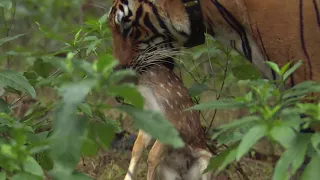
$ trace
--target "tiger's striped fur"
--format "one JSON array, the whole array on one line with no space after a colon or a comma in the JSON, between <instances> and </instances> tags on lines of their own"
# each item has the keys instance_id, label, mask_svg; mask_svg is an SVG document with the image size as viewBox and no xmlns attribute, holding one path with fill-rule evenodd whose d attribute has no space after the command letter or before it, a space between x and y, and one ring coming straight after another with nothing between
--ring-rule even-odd
<instances>
[{"instance_id":1,"label":"tiger's striped fur","mask_svg":"<svg viewBox=\"0 0 320 180\"><path fill-rule=\"evenodd\" d=\"M275 79L276 75L270 68L266 66L265 61L271 61L275 62L281 66L291 60L303 60L303 67L297 70L291 80L291 85L295 85L299 82L306 80L320 80L320 51L318 50L320 46L320 16L319 12L320 4L320 0L270 0L266 1L248 0L199 0L203 17L203 21L206 31L226 46L230 46L242 54L250 61L269 79ZM120 63L127 64L133 61L134 57L141 55L146 51L150 51L156 48L165 49L176 49L182 46L187 40L190 33L190 24L188 16L181 0L115 0L110 10L109 19L110 27L113 33L114 42L113 47L115 57L119 59Z\"/></svg>"}]
</instances>

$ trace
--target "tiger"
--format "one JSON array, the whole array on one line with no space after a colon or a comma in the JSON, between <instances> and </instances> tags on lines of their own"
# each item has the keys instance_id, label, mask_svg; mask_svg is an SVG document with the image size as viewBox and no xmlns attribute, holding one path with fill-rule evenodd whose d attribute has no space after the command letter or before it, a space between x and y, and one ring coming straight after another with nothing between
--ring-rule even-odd
<instances>
[{"instance_id":1,"label":"tiger","mask_svg":"<svg viewBox=\"0 0 320 180\"><path fill-rule=\"evenodd\" d=\"M231 47L242 55L254 65L262 74L266 79L275 80L279 78L277 74L265 62L270 61L282 66L290 61L295 62L302 59L303 65L290 77L289 84L291 87L303 81L309 80L320 81L320 50L318 49L320 45L320 15L319 11L320 5L320 0L270 0L266 1L248 0L127 0L114 0L109 12L108 18L113 40L113 55L119 60L120 64L130 66L138 56L142 56L147 52L153 51L157 49L175 51L180 48L185 47L189 48L204 43L204 35L205 33L210 35L227 47ZM172 65L169 57L167 65Z\"/></svg>"}]
</instances>

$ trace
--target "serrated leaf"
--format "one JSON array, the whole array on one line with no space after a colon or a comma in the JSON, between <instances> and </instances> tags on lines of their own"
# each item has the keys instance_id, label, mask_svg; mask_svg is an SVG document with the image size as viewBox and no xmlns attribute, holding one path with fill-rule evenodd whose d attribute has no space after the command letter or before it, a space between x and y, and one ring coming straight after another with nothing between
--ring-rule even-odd
<instances>
[{"instance_id":1,"label":"serrated leaf","mask_svg":"<svg viewBox=\"0 0 320 180\"><path fill-rule=\"evenodd\" d=\"M41 167L38 163L33 157L29 156L28 156L23 163L23 169L24 171L34 175L36 176L43 177L44 175L43 171Z\"/></svg>"},{"instance_id":2,"label":"serrated leaf","mask_svg":"<svg viewBox=\"0 0 320 180\"><path fill-rule=\"evenodd\" d=\"M144 110L135 108L130 106L120 106L118 108L133 117L136 127L143 130L145 132L161 142L172 146L176 148L180 148L184 146L184 142L183 141L180 137L178 132L171 123L167 120L166 120L164 116L157 112Z\"/></svg>"},{"instance_id":3,"label":"serrated leaf","mask_svg":"<svg viewBox=\"0 0 320 180\"><path fill-rule=\"evenodd\" d=\"M5 87L10 87L17 90L28 93L34 98L36 97L36 93L35 89L31 86L27 79L24 76L17 72L9 70L4 70L0 72L0 86Z\"/></svg>"},{"instance_id":4,"label":"serrated leaf","mask_svg":"<svg viewBox=\"0 0 320 180\"><path fill-rule=\"evenodd\" d=\"M240 143L237 152L237 157L236 155L237 160L240 160L242 156L244 156L255 143L267 134L268 128L269 127L265 124L261 124L255 126L248 131L243 138Z\"/></svg>"},{"instance_id":5,"label":"serrated leaf","mask_svg":"<svg viewBox=\"0 0 320 180\"><path fill-rule=\"evenodd\" d=\"M228 109L244 107L245 105L244 103L235 101L231 99L226 99L222 100L219 100L204 102L197 105L191 107L185 110L185 111L190 110L199 110L216 109Z\"/></svg>"},{"instance_id":6,"label":"serrated leaf","mask_svg":"<svg viewBox=\"0 0 320 180\"><path fill-rule=\"evenodd\" d=\"M136 75L135 71L134 71L130 69L126 69L122 70L119 70L115 72L112 73L108 78L108 79L110 82L110 84L118 84L118 83L123 81L126 78L135 78L136 76ZM128 82L126 81L125 81L126 83Z\"/></svg>"},{"instance_id":7,"label":"serrated leaf","mask_svg":"<svg viewBox=\"0 0 320 180\"><path fill-rule=\"evenodd\" d=\"M272 179L275 180L280 180L278 179L284 180L289 179L297 170L300 167L304 160L304 158L306 154L308 145L310 141L310 135L306 134L300 134L295 140L292 144L293 145L289 148L282 154L275 167L274 173Z\"/></svg>"},{"instance_id":8,"label":"serrated leaf","mask_svg":"<svg viewBox=\"0 0 320 180\"><path fill-rule=\"evenodd\" d=\"M303 174L302 172L301 180L315 180L319 178L320 176L320 170L319 172L320 166L320 157L318 156L314 157L312 157L310 162L308 164L304 170Z\"/></svg>"},{"instance_id":9,"label":"serrated leaf","mask_svg":"<svg viewBox=\"0 0 320 180\"><path fill-rule=\"evenodd\" d=\"M11 37L7 37L0 39L0 46L7 42L14 40L18 38L27 34L28 33L22 33L24 34L19 34ZM1 8L1 4L2 4L0 1L0 6Z\"/></svg>"}]
</instances>

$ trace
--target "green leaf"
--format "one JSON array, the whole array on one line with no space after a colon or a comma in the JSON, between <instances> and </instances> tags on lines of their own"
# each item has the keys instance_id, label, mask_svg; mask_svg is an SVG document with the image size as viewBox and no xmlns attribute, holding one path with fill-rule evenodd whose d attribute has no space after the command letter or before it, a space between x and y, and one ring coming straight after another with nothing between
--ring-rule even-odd
<instances>
[{"instance_id":1,"label":"green leaf","mask_svg":"<svg viewBox=\"0 0 320 180\"><path fill-rule=\"evenodd\" d=\"M242 156L244 156L255 143L260 139L265 136L268 130L268 126L265 124L261 124L255 126L248 131L243 138L240 143L237 152L237 157L236 155L237 160L240 160Z\"/></svg>"},{"instance_id":2,"label":"green leaf","mask_svg":"<svg viewBox=\"0 0 320 180\"><path fill-rule=\"evenodd\" d=\"M47 78L53 70L53 68L52 64L49 63L42 60L42 59L38 59L34 62L33 69L38 75L39 75L44 78Z\"/></svg>"},{"instance_id":3,"label":"green leaf","mask_svg":"<svg viewBox=\"0 0 320 180\"><path fill-rule=\"evenodd\" d=\"M23 169L24 171L34 175L36 176L43 177L44 175L43 171L41 167L38 163L33 157L29 156L28 156L23 163Z\"/></svg>"},{"instance_id":4,"label":"green leaf","mask_svg":"<svg viewBox=\"0 0 320 180\"><path fill-rule=\"evenodd\" d=\"M10 114L11 112L11 108L10 110L9 106L6 101L1 98L0 99L0 112L7 113L5 114Z\"/></svg>"},{"instance_id":5,"label":"green leaf","mask_svg":"<svg viewBox=\"0 0 320 180\"><path fill-rule=\"evenodd\" d=\"M204 92L208 90L209 88L206 84L194 83L189 89L189 93L191 97L194 97L200 95Z\"/></svg>"},{"instance_id":6,"label":"green leaf","mask_svg":"<svg viewBox=\"0 0 320 180\"><path fill-rule=\"evenodd\" d=\"M4 171L0 172L0 180L6 180L6 172L2 172Z\"/></svg>"},{"instance_id":7,"label":"green leaf","mask_svg":"<svg viewBox=\"0 0 320 180\"><path fill-rule=\"evenodd\" d=\"M222 100L219 100L204 102L189 108L184 111L191 110L199 110L216 109L229 109L236 108L245 107L245 103L241 102L238 102L231 99L226 99Z\"/></svg>"},{"instance_id":8,"label":"green leaf","mask_svg":"<svg viewBox=\"0 0 320 180\"><path fill-rule=\"evenodd\" d=\"M291 62L286 63L285 65L281 67L280 73L283 77L283 75L287 70L291 64Z\"/></svg>"},{"instance_id":9,"label":"green leaf","mask_svg":"<svg viewBox=\"0 0 320 180\"><path fill-rule=\"evenodd\" d=\"M243 64L232 68L232 72L235 77L240 80L254 80L259 78L260 76L260 74L258 70L251 65L249 64Z\"/></svg>"},{"instance_id":10,"label":"green leaf","mask_svg":"<svg viewBox=\"0 0 320 180\"><path fill-rule=\"evenodd\" d=\"M280 70L277 64L271 61L266 61L266 64L274 71L279 75L280 75Z\"/></svg>"},{"instance_id":11,"label":"green leaf","mask_svg":"<svg viewBox=\"0 0 320 180\"><path fill-rule=\"evenodd\" d=\"M240 119L238 119L224 125L219 126L218 129L220 129L224 131L228 130L229 129L238 127L243 125L249 123L255 122L260 120L260 117L256 116L248 116L244 117Z\"/></svg>"},{"instance_id":12,"label":"green leaf","mask_svg":"<svg viewBox=\"0 0 320 180\"><path fill-rule=\"evenodd\" d=\"M44 151L46 152L41 152L35 155L37 162L39 162L39 163L44 170L48 171L52 169L53 169L53 162L51 158L50 159L48 151Z\"/></svg>"},{"instance_id":13,"label":"green leaf","mask_svg":"<svg viewBox=\"0 0 320 180\"><path fill-rule=\"evenodd\" d=\"M109 75L108 79L110 82L110 84L116 84L121 82L127 78L136 78L136 74L135 71L134 71L130 69L126 69L122 70L118 70L110 74L110 77ZM125 81L126 83L128 82L126 81ZM131 83L130 81L129 83Z\"/></svg>"},{"instance_id":14,"label":"green leaf","mask_svg":"<svg viewBox=\"0 0 320 180\"><path fill-rule=\"evenodd\" d=\"M94 122L90 123L90 130L91 132L94 136L95 140L101 144L102 144L106 147L109 147L114 138L115 133L117 128L116 127L114 124L110 123L103 123L97 122Z\"/></svg>"},{"instance_id":15,"label":"green leaf","mask_svg":"<svg viewBox=\"0 0 320 180\"><path fill-rule=\"evenodd\" d=\"M165 144L171 145L172 146L176 148L180 148L184 146L184 142L183 141L180 137L178 132L172 124L167 120L165 118L163 115L157 112L138 109L130 106L120 106L119 109L127 113L131 116L133 117L136 127L142 130L153 137L154 138Z\"/></svg>"},{"instance_id":16,"label":"green leaf","mask_svg":"<svg viewBox=\"0 0 320 180\"><path fill-rule=\"evenodd\" d=\"M83 116L76 116L75 112L77 108L83 101L96 83L96 81L88 79L79 82L66 84L62 86L59 90L60 95L63 97L59 107L56 112L53 121L53 126L54 132L50 137L52 146L50 154L55 163L54 170L55 172L57 167L61 167L67 172L71 173L78 162L81 155L81 150L80 152L83 137L88 120Z\"/></svg>"},{"instance_id":17,"label":"green leaf","mask_svg":"<svg viewBox=\"0 0 320 180\"><path fill-rule=\"evenodd\" d=\"M297 69L302 65L302 61L300 59L296 64L292 65L294 66L292 67L287 71L284 73L283 77L283 81L284 81Z\"/></svg>"},{"instance_id":18,"label":"green leaf","mask_svg":"<svg viewBox=\"0 0 320 180\"><path fill-rule=\"evenodd\" d=\"M289 179L297 170L300 167L304 160L304 158L306 154L308 145L310 141L310 135L306 134L300 134L295 140L289 148L282 154L275 167L275 168L272 180L278 180L280 179L283 180Z\"/></svg>"},{"instance_id":19,"label":"green leaf","mask_svg":"<svg viewBox=\"0 0 320 180\"><path fill-rule=\"evenodd\" d=\"M313 134L311 138L311 142L315 150L320 154L320 133L318 132L314 134Z\"/></svg>"},{"instance_id":20,"label":"green leaf","mask_svg":"<svg viewBox=\"0 0 320 180\"><path fill-rule=\"evenodd\" d=\"M106 23L106 21L108 17L108 13L107 13L103 15L98 21L100 25L101 25L105 23ZM101 27L102 26L100 26L100 27Z\"/></svg>"},{"instance_id":21,"label":"green leaf","mask_svg":"<svg viewBox=\"0 0 320 180\"><path fill-rule=\"evenodd\" d=\"M272 128L269 133L271 137L279 143L285 148L289 148L292 144L296 137L296 133L295 132L291 127L287 126L276 126Z\"/></svg>"},{"instance_id":22,"label":"green leaf","mask_svg":"<svg viewBox=\"0 0 320 180\"><path fill-rule=\"evenodd\" d=\"M7 42L14 40L18 38L27 34L29 33L22 33L24 34L19 34L11 37L7 37L0 39L0 46ZM1 8L1 4L2 4L0 1L0 6Z\"/></svg>"},{"instance_id":23,"label":"green leaf","mask_svg":"<svg viewBox=\"0 0 320 180\"><path fill-rule=\"evenodd\" d=\"M20 172L16 174L10 179L13 180L41 180L44 178L37 176L36 176L32 174L25 172Z\"/></svg>"},{"instance_id":24,"label":"green leaf","mask_svg":"<svg viewBox=\"0 0 320 180\"><path fill-rule=\"evenodd\" d=\"M114 67L118 64L118 61L115 61L111 55L102 55L104 56L100 56L100 58L96 61L94 62L93 67L94 65L94 70L103 74L104 77L108 77L108 76L112 71Z\"/></svg>"},{"instance_id":25,"label":"green leaf","mask_svg":"<svg viewBox=\"0 0 320 180\"><path fill-rule=\"evenodd\" d=\"M133 105L138 108L143 108L144 102L144 100L142 96L135 86L134 86L130 84L121 84L123 85L113 86L109 86L108 88L108 92L113 96L119 96L124 98L125 102L129 102L128 103Z\"/></svg>"},{"instance_id":26,"label":"green leaf","mask_svg":"<svg viewBox=\"0 0 320 180\"><path fill-rule=\"evenodd\" d=\"M204 172L209 172L207 171L215 170L215 174L217 174L225 169L227 166L229 164L235 160L237 152L238 144L236 144L229 147L218 155L211 158L208 166Z\"/></svg>"},{"instance_id":27,"label":"green leaf","mask_svg":"<svg viewBox=\"0 0 320 180\"><path fill-rule=\"evenodd\" d=\"M79 105L79 109L84 113L90 117L93 117L92 110L89 104L87 103L82 103Z\"/></svg>"},{"instance_id":28,"label":"green leaf","mask_svg":"<svg viewBox=\"0 0 320 180\"><path fill-rule=\"evenodd\" d=\"M311 160L308 164L304 170L303 174L302 172L301 180L315 180L319 178L320 176L320 170L319 172L320 166L320 157L318 156L314 157L313 156Z\"/></svg>"},{"instance_id":29,"label":"green leaf","mask_svg":"<svg viewBox=\"0 0 320 180\"><path fill-rule=\"evenodd\" d=\"M81 149L81 151L84 156L96 156L99 150L99 148L98 144L94 141L88 138L86 138L83 143Z\"/></svg>"},{"instance_id":30,"label":"green leaf","mask_svg":"<svg viewBox=\"0 0 320 180\"><path fill-rule=\"evenodd\" d=\"M34 99L36 97L36 93L34 88L33 88L25 77L19 73L14 71L8 70L4 70L0 72L0 86L7 87L7 86L20 91L29 93Z\"/></svg>"}]
</instances>

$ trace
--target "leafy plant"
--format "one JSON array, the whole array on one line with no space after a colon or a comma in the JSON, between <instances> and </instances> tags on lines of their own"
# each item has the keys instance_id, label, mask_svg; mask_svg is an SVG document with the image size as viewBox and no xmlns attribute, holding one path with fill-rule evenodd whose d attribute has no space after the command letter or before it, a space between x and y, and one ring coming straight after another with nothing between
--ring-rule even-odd
<instances>
[{"instance_id":1,"label":"leafy plant","mask_svg":"<svg viewBox=\"0 0 320 180\"><path fill-rule=\"evenodd\" d=\"M194 110L215 109L244 108L249 110L249 115L233 121L233 122L217 127L214 131L212 139L230 145L227 149L212 159L210 164L207 170L214 170L216 174L225 169L227 165L234 161L238 161L249 152L249 151L260 139L265 138L270 139L273 143L281 145L285 150L275 167L273 177L274 180L283 179L288 179L295 174L306 158L312 158L303 174L302 178L315 177L315 173L310 170L311 164L316 166L315 160L320 158L319 148L320 136L319 132L312 134L301 133L302 130L310 127L315 124L319 124L319 112L320 114L319 104L312 104L303 102L309 93L319 92L320 84L313 82L303 82L289 89L283 89L288 77L301 65L301 61L289 68L290 62L281 68L269 61L268 64L279 76L279 80L274 81L262 80L257 80L249 82L249 91L245 96L232 99L226 99L204 102L189 108ZM237 131L237 137L233 136L228 142L224 140L229 133L233 134Z\"/></svg>"}]
</instances>

